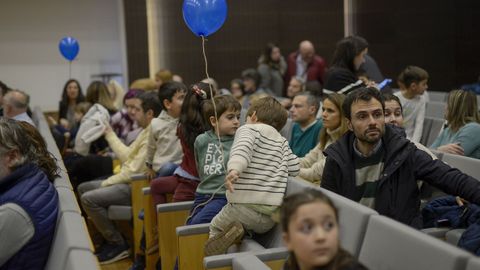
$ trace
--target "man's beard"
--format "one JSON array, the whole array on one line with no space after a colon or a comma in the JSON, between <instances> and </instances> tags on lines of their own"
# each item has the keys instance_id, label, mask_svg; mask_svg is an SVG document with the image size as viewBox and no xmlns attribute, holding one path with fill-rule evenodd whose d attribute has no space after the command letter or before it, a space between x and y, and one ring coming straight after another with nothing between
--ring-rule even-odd
<instances>
[{"instance_id":1,"label":"man's beard","mask_svg":"<svg viewBox=\"0 0 480 270\"><path fill-rule=\"evenodd\" d=\"M364 142L370 144L375 144L379 142L382 137L384 133L384 131L380 129L376 128L369 128L371 129L367 129L362 135L363 136L357 136L357 139L362 142ZM368 136L368 133L372 131L374 131L378 132L378 135L374 137Z\"/></svg>"}]
</instances>

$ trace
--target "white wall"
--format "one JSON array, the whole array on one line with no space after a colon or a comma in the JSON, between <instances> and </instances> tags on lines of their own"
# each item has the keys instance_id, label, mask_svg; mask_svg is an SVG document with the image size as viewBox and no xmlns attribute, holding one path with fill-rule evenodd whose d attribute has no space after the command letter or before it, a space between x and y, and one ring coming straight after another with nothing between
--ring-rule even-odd
<instances>
[{"instance_id":1,"label":"white wall","mask_svg":"<svg viewBox=\"0 0 480 270\"><path fill-rule=\"evenodd\" d=\"M80 49L77 59L72 62L72 77L80 81L84 94L88 85L93 79L91 75L101 73L111 72L124 74L123 78L115 78L122 81L127 81L126 50L122 0L1 0L0 5L1 14L0 21L0 79L12 88L16 88L26 91L31 97L31 107L39 106L44 110L58 110L58 104L64 84L69 78L69 64L61 55L58 48L59 41L65 36L73 36L79 41Z\"/></svg>"}]
</instances>

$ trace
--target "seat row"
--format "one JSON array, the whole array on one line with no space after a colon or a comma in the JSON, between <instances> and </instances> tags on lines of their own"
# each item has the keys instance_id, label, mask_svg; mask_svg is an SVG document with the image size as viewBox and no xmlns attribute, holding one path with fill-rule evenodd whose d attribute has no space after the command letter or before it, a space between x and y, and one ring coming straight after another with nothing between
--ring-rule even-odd
<instances>
[{"instance_id":1,"label":"seat row","mask_svg":"<svg viewBox=\"0 0 480 270\"><path fill-rule=\"evenodd\" d=\"M410 227L384 216L379 215L374 211L347 199L322 189L332 200L339 210L340 228L340 239L341 245L367 267L374 270L379 269L433 269L466 270L480 269L480 258L445 242L430 236ZM206 257L204 261L205 269L281 269L281 266L286 258L287 252L285 248L271 248L269 249L252 251L240 253ZM300 180L289 179L289 188L303 185L299 184Z\"/></svg>"},{"instance_id":2,"label":"seat row","mask_svg":"<svg viewBox=\"0 0 480 270\"><path fill-rule=\"evenodd\" d=\"M59 151L51 133L49 126L40 108L36 107L33 112L33 119L40 133L46 141L48 150L54 155L60 168L60 176L54 181L54 185L58 193L59 199L59 209L54 237L47 264L45 269L50 270L64 269L67 270L93 269L100 269L98 262L93 252L93 246L86 227L85 221L81 214L80 208L76 199Z\"/></svg>"},{"instance_id":3,"label":"seat row","mask_svg":"<svg viewBox=\"0 0 480 270\"><path fill-rule=\"evenodd\" d=\"M157 240L153 237L154 231L158 231L158 238L159 252L146 256L147 269L152 269L160 255L163 269L171 269L175 263L177 256L180 269L214 269L232 265L232 261L238 254L230 254L203 258L203 245L208 238L209 224L203 224L184 226L185 221L193 204L192 201L162 204L153 209L151 197L149 193L148 183L143 176L136 176L132 182L132 207L111 206L108 213L115 219L123 216L126 220L134 217L134 227L135 235L141 235L142 229L142 223L136 218L138 210L145 206L145 217L144 221L146 234L147 247L155 244ZM377 212L335 194L325 191L334 201L340 211L342 245L353 254L358 256L369 219ZM283 264L287 252L282 246L280 228L275 228L260 239L242 241L242 245L230 251L237 252L255 251L255 255L266 261L272 266ZM480 171L476 170L479 164L479 160L465 157L437 152L438 157L445 162L480 180ZM287 190L287 195L313 185L301 180L289 179ZM383 223L383 216L374 219L382 219L378 222ZM389 224L395 221L386 221L387 225ZM431 237L415 231L416 234L420 233L424 236Z\"/></svg>"}]
</instances>

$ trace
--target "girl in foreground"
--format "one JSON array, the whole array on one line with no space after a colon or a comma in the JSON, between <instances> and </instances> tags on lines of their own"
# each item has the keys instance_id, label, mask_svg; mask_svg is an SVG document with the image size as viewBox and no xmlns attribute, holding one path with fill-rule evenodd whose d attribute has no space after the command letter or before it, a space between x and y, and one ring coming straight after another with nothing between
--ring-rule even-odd
<instances>
[{"instance_id":1,"label":"girl in foreground","mask_svg":"<svg viewBox=\"0 0 480 270\"><path fill-rule=\"evenodd\" d=\"M338 214L337 210L330 199L320 191L315 189L309 189L305 191L287 196L284 200L281 209L281 222L283 233L283 238L286 245L291 253L284 266L284 270L305 270L309 269L342 270L366 270L367 268L362 265L346 251L340 247L339 238L339 231Z\"/></svg>"}]
</instances>

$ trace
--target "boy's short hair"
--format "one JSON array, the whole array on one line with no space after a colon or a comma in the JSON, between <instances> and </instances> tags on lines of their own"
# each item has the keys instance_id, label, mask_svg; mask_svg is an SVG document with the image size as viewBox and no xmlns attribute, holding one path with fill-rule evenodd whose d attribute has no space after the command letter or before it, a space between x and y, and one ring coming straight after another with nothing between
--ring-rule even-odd
<instances>
[{"instance_id":1,"label":"boy's short hair","mask_svg":"<svg viewBox=\"0 0 480 270\"><path fill-rule=\"evenodd\" d=\"M229 95L222 95L220 96L215 96L214 99L215 105L214 109L213 103L211 99L204 101L203 105L203 115L206 123L208 123L211 127L210 117L215 116L215 110L218 118L225 112L230 111L241 112L241 105L233 96Z\"/></svg>"},{"instance_id":2,"label":"boy's short hair","mask_svg":"<svg viewBox=\"0 0 480 270\"><path fill-rule=\"evenodd\" d=\"M92 104L88 102L81 102L77 104L76 104L74 108L74 112L75 112L83 114L83 115L87 113L90 108L91 108Z\"/></svg>"},{"instance_id":3,"label":"boy's short hair","mask_svg":"<svg viewBox=\"0 0 480 270\"><path fill-rule=\"evenodd\" d=\"M163 103L165 99L171 102L173 98L174 95L178 92L186 92L187 88L185 84L179 82L171 81L169 82L163 83L159 88L158 94L158 98L160 102L162 110L166 110Z\"/></svg>"},{"instance_id":4,"label":"boy's short hair","mask_svg":"<svg viewBox=\"0 0 480 270\"><path fill-rule=\"evenodd\" d=\"M142 102L141 106L143 110L144 113L146 113L150 110L154 111L153 112L154 117L156 117L160 114L161 110L161 107L160 102L156 93L152 91L148 91L140 94L137 98Z\"/></svg>"},{"instance_id":5,"label":"boy's short hair","mask_svg":"<svg viewBox=\"0 0 480 270\"><path fill-rule=\"evenodd\" d=\"M365 101L369 101L373 98L380 102L382 106L383 112L385 109L385 105L383 97L380 92L380 91L374 88L370 87L366 88L367 87L360 87L362 88L358 88L351 92L346 96L345 100L342 105L342 108L344 112L345 116L348 120L351 120L351 107L353 103L358 101L360 100Z\"/></svg>"},{"instance_id":6,"label":"boy's short hair","mask_svg":"<svg viewBox=\"0 0 480 270\"><path fill-rule=\"evenodd\" d=\"M247 113L247 116L252 116L254 112L256 112L256 116L259 122L269 125L273 127L279 132L284 126L287 120L288 114L285 108L274 98L270 96L267 96L254 101L250 106Z\"/></svg>"},{"instance_id":7,"label":"boy's short hair","mask_svg":"<svg viewBox=\"0 0 480 270\"><path fill-rule=\"evenodd\" d=\"M400 84L404 84L402 85L407 88L413 83L418 83L424 80L428 80L429 76L428 72L425 70L419 67L415 66L407 66L400 74L397 79Z\"/></svg>"}]
</instances>

